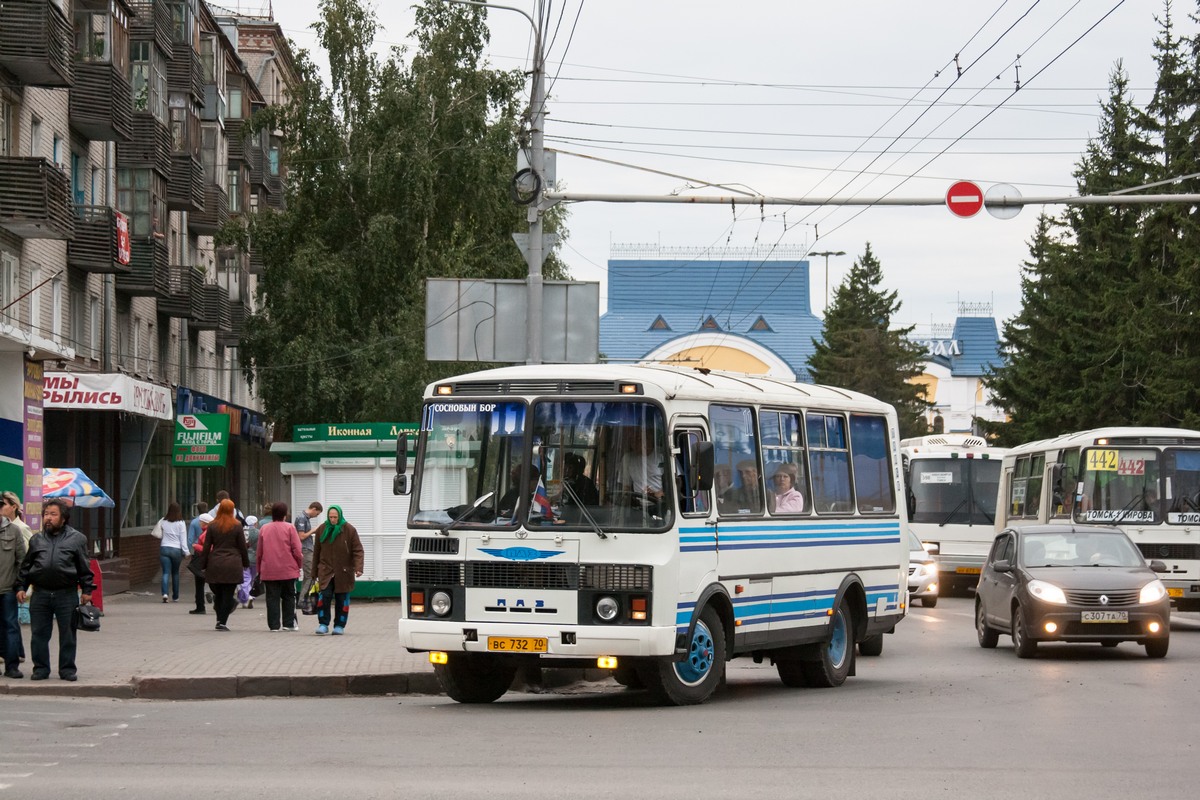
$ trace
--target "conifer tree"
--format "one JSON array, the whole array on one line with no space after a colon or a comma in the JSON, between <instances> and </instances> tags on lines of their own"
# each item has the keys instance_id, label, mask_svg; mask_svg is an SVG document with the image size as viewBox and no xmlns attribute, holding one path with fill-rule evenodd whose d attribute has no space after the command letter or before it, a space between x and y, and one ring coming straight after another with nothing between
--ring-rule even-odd
<instances>
[{"instance_id":1,"label":"conifer tree","mask_svg":"<svg viewBox=\"0 0 1200 800\"><path fill-rule=\"evenodd\" d=\"M924 349L908 339L914 327L892 329L891 320L901 307L896 291L886 292L881 289L883 277L881 265L868 243L864 252L854 263L846 277L836 290L826 316L822 341L813 340L814 352L809 361L809 372L816 383L841 387L861 392L893 405L898 415L901 437L925 434L924 410L929 406L922 393L922 387L911 382L923 372Z\"/></svg>"}]
</instances>

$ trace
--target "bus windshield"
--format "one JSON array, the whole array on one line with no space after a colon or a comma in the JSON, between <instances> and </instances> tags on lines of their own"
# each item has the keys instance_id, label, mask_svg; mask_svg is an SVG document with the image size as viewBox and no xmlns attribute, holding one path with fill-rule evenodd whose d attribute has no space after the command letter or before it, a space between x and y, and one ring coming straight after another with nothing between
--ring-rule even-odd
<instances>
[{"instance_id":1,"label":"bus windshield","mask_svg":"<svg viewBox=\"0 0 1200 800\"><path fill-rule=\"evenodd\" d=\"M909 489L916 503L910 521L919 523L948 524L993 525L1001 467L1000 460L952 458L916 458L910 461Z\"/></svg>"},{"instance_id":2,"label":"bus windshield","mask_svg":"<svg viewBox=\"0 0 1200 800\"><path fill-rule=\"evenodd\" d=\"M1172 524L1195 524L1200 521L1200 449L1167 448L1163 453L1162 476L1167 506L1167 523Z\"/></svg>"},{"instance_id":3,"label":"bus windshield","mask_svg":"<svg viewBox=\"0 0 1200 800\"><path fill-rule=\"evenodd\" d=\"M1084 449L1081 459L1081 474L1077 488L1076 519L1087 522L1106 522L1113 523L1130 522L1153 523L1158 520L1159 508L1158 486L1160 455L1158 450L1142 447L1100 447Z\"/></svg>"},{"instance_id":4,"label":"bus windshield","mask_svg":"<svg viewBox=\"0 0 1200 800\"><path fill-rule=\"evenodd\" d=\"M423 421L424 445L417 468L417 492L411 518L413 525L472 527L558 526L598 531L668 529L673 519L674 482L663 415L658 405L634 401L578 402L539 401L534 405L531 426L525 402L508 400L495 402L457 400L427 403Z\"/></svg>"}]
</instances>

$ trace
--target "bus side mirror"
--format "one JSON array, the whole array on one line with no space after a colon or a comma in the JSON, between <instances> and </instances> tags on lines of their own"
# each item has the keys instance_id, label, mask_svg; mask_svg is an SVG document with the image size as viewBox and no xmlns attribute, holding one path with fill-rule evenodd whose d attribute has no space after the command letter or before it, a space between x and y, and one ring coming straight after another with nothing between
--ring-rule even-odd
<instances>
[{"instance_id":1,"label":"bus side mirror","mask_svg":"<svg viewBox=\"0 0 1200 800\"><path fill-rule=\"evenodd\" d=\"M682 441L684 461L688 468L688 474L691 478L691 491L709 491L712 487L715 468L715 457L713 443L706 441L693 441L689 436Z\"/></svg>"},{"instance_id":2,"label":"bus side mirror","mask_svg":"<svg viewBox=\"0 0 1200 800\"><path fill-rule=\"evenodd\" d=\"M396 469L397 475L404 475L407 471L407 433L400 433L397 438L396 451Z\"/></svg>"},{"instance_id":3,"label":"bus side mirror","mask_svg":"<svg viewBox=\"0 0 1200 800\"><path fill-rule=\"evenodd\" d=\"M408 474L398 474L394 476L393 491L393 495L407 495L411 492L411 487Z\"/></svg>"}]
</instances>

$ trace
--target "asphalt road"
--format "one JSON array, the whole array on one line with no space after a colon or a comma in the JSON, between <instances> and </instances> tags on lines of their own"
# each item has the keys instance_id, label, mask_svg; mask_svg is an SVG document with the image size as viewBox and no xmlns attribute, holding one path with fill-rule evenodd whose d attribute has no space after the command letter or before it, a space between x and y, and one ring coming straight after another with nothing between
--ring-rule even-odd
<instances>
[{"instance_id":1,"label":"asphalt road","mask_svg":"<svg viewBox=\"0 0 1200 800\"><path fill-rule=\"evenodd\" d=\"M837 797L1111 798L1192 796L1200 773L1200 624L1194 616L1174 623L1170 655L1165 660L1146 659L1142 647L1045 646L1035 661L1017 660L1007 637L991 652L975 644L969 599L943 599L936 609L917 608L885 645L883 657L859 659L858 674L838 690L785 689L772 668L735 661L726 686L704 707L660 708L609 681L542 695L512 693L491 706L460 706L440 696L171 702L9 697L0 704L0 798L256 798L554 798Z\"/></svg>"}]
</instances>

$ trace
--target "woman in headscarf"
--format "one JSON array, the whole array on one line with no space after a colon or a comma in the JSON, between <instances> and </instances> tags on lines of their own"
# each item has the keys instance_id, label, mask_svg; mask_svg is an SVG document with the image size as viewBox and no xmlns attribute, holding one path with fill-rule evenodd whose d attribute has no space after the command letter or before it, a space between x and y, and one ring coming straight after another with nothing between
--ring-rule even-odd
<instances>
[{"instance_id":1,"label":"woman in headscarf","mask_svg":"<svg viewBox=\"0 0 1200 800\"><path fill-rule=\"evenodd\" d=\"M231 499L223 499L218 506L216 514L204 535L203 558L206 581L210 586L214 596L213 604L217 619L215 630L228 631L227 622L230 615L236 607L234 593L250 563L243 527L234 515L234 505Z\"/></svg>"},{"instance_id":2,"label":"woman in headscarf","mask_svg":"<svg viewBox=\"0 0 1200 800\"><path fill-rule=\"evenodd\" d=\"M332 620L332 634L342 635L348 619L350 593L354 587L356 578L364 573L364 553L356 528L346 521L339 506L333 505L328 508L326 521L314 531L314 563L316 567L320 593L317 604L318 622L316 635L324 635L330 632L329 626Z\"/></svg>"}]
</instances>

